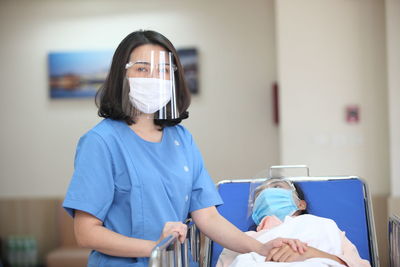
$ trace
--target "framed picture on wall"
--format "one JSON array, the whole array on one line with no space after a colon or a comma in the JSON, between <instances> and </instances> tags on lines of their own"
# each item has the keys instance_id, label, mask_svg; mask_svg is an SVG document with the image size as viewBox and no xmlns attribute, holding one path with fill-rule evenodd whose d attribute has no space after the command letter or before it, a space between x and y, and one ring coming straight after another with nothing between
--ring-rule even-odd
<instances>
[{"instance_id":1,"label":"framed picture on wall","mask_svg":"<svg viewBox=\"0 0 400 267\"><path fill-rule=\"evenodd\" d=\"M67 52L54 52L48 54L48 71L50 98L87 98L94 97L98 89L104 82L110 67L113 51L109 50L105 51L89 51Z\"/></svg>"},{"instance_id":2,"label":"framed picture on wall","mask_svg":"<svg viewBox=\"0 0 400 267\"><path fill-rule=\"evenodd\" d=\"M188 48L184 49L177 49L178 55L183 66L184 70L184 74L186 82L189 88L189 91L193 94L198 94L199 92L199 87L198 76L199 78L198 69L198 53L196 48Z\"/></svg>"},{"instance_id":3,"label":"framed picture on wall","mask_svg":"<svg viewBox=\"0 0 400 267\"><path fill-rule=\"evenodd\" d=\"M94 97L97 91L105 80L110 66L113 54L110 49L105 51L88 51L66 52L53 52L48 54L48 73L50 97L55 99L60 98L89 98ZM177 49L177 52L184 69L184 74L189 90L193 94L198 94L199 90L198 73L198 53L196 48Z\"/></svg>"}]
</instances>

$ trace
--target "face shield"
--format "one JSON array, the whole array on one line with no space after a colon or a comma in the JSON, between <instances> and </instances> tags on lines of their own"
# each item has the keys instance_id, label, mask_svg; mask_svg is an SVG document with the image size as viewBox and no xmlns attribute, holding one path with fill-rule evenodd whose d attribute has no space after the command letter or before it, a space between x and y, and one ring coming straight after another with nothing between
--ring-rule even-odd
<instances>
[{"instance_id":1,"label":"face shield","mask_svg":"<svg viewBox=\"0 0 400 267\"><path fill-rule=\"evenodd\" d=\"M290 180L283 178L272 178L267 180L263 183L263 184L256 188L255 194L255 198L256 198L259 192L267 188L279 188L291 190L295 192L297 195L296 189L294 185Z\"/></svg>"},{"instance_id":2,"label":"face shield","mask_svg":"<svg viewBox=\"0 0 400 267\"><path fill-rule=\"evenodd\" d=\"M167 51L159 50L140 49L138 52L134 52L130 60L125 67L126 71L126 75L129 91L129 98L130 102L134 108L133 112L133 116L145 116L152 119L175 119L179 118L179 111L177 107L176 86L175 74L177 70L173 60L173 54Z\"/></svg>"}]
</instances>

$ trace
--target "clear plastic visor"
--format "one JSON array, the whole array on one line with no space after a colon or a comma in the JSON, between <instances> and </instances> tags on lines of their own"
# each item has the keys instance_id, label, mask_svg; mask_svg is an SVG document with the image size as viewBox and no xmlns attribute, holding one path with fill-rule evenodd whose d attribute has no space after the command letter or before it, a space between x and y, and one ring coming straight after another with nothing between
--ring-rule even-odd
<instances>
[{"instance_id":1,"label":"clear plastic visor","mask_svg":"<svg viewBox=\"0 0 400 267\"><path fill-rule=\"evenodd\" d=\"M294 185L290 180L277 178L273 178L266 180L266 181L255 189L254 200L259 194L259 193L265 189L270 188L279 188L291 190L295 192L296 192L296 189Z\"/></svg>"},{"instance_id":2,"label":"clear plastic visor","mask_svg":"<svg viewBox=\"0 0 400 267\"><path fill-rule=\"evenodd\" d=\"M125 67L126 71L126 79L129 86L129 98L131 103L134 108L134 116L146 114L148 118L161 119L174 119L179 118L179 112L176 101L176 88L175 75L177 68L173 62L173 53L165 51L148 50L144 51L134 52L131 56L130 61L126 63Z\"/></svg>"}]
</instances>

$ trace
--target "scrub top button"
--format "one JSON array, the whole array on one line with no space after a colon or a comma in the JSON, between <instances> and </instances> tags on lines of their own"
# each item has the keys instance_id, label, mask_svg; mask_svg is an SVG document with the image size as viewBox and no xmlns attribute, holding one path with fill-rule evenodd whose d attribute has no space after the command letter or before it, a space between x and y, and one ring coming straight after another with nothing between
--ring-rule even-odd
<instances>
[{"instance_id":1,"label":"scrub top button","mask_svg":"<svg viewBox=\"0 0 400 267\"><path fill-rule=\"evenodd\" d=\"M184 166L184 171L186 172L190 171L189 170L188 166Z\"/></svg>"},{"instance_id":2,"label":"scrub top button","mask_svg":"<svg viewBox=\"0 0 400 267\"><path fill-rule=\"evenodd\" d=\"M179 146L180 144L176 139L174 142L176 146Z\"/></svg>"},{"instance_id":3,"label":"scrub top button","mask_svg":"<svg viewBox=\"0 0 400 267\"><path fill-rule=\"evenodd\" d=\"M185 197L185 201L188 201L189 198L187 194Z\"/></svg>"}]
</instances>

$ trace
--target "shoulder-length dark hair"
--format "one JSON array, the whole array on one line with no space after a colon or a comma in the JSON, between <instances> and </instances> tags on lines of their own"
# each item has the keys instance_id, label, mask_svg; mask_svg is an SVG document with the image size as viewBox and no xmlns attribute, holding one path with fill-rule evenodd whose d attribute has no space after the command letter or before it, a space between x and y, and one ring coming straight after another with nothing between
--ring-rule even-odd
<instances>
[{"instance_id":1,"label":"shoulder-length dark hair","mask_svg":"<svg viewBox=\"0 0 400 267\"><path fill-rule=\"evenodd\" d=\"M109 72L104 83L100 88L96 95L95 101L98 108L98 114L100 117L109 118L116 120L122 120L130 125L135 123L133 108L129 100L129 90L123 89L127 87L125 65L129 62L132 51L137 47L146 44L155 44L161 46L173 54L174 62L177 67L177 74L175 78L176 84L176 88L177 106L181 116L177 119L154 120L155 124L163 128L167 126L173 126L180 123L184 119L188 118L188 114L187 110L190 104L190 94L184 79L184 75L183 68L181 64L176 50L173 45L166 37L159 33L154 31L145 31L141 30L133 32L124 38L117 48L114 54Z\"/></svg>"}]
</instances>

